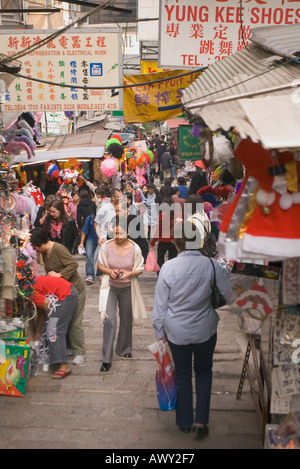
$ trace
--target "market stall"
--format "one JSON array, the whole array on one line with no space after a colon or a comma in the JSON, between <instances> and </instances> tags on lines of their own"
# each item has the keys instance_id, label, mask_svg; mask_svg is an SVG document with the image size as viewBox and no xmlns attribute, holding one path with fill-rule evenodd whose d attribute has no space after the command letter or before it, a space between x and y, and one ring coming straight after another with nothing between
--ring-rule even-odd
<instances>
[{"instance_id":1,"label":"market stall","mask_svg":"<svg viewBox=\"0 0 300 469\"><path fill-rule=\"evenodd\" d=\"M236 312L240 326L245 333L248 341L237 397L241 398L244 381L247 376L256 408L262 424L262 436L267 448L300 448L300 377L299 276L300 229L299 225L300 207L300 160L299 103L296 87L300 77L300 66L296 52L299 48L299 24L288 27L259 28L258 32L253 31L255 46L251 45L227 58L213 64L184 92L182 100L185 109L199 128L203 127L214 136L221 130L227 132L231 130L235 133L234 153L245 169L245 174L234 195L215 209L213 215L220 223L219 252L234 263L230 273L236 298L231 308Z\"/></svg>"}]
</instances>

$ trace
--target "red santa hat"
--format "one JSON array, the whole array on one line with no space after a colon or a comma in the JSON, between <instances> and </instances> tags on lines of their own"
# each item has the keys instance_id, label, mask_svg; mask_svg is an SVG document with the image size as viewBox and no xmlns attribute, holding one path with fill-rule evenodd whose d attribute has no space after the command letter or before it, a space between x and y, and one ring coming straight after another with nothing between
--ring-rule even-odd
<instances>
[{"instance_id":1,"label":"red santa hat","mask_svg":"<svg viewBox=\"0 0 300 469\"><path fill-rule=\"evenodd\" d=\"M300 193L299 189L300 171L300 162L294 159L293 152L273 152L265 150L261 145L244 139L239 145L235 153L237 157L246 167L246 174L241 187L230 206L224 218L220 229L219 242L224 245L226 257L235 259L242 258L277 260L294 257L299 257L300 247ZM279 168L283 170L283 174L278 179L274 170ZM283 189L277 187L278 180L286 185Z\"/></svg>"},{"instance_id":2,"label":"red santa hat","mask_svg":"<svg viewBox=\"0 0 300 469\"><path fill-rule=\"evenodd\" d=\"M270 298L269 297L261 279L249 290L241 294L236 301L236 304L243 309L255 309L259 311L264 315L271 314L273 311L273 306Z\"/></svg>"}]
</instances>

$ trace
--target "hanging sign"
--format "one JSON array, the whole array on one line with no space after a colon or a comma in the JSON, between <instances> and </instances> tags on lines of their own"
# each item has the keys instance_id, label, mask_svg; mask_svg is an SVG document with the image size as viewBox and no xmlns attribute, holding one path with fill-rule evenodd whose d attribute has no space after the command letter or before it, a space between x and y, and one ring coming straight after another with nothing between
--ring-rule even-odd
<instances>
[{"instance_id":1,"label":"hanging sign","mask_svg":"<svg viewBox=\"0 0 300 469\"><path fill-rule=\"evenodd\" d=\"M181 104L182 90L194 82L201 72L188 74L180 77L175 77L185 72L173 71L136 75L128 75L124 76L124 85L135 84L139 86L129 87L124 89L124 117L126 123L138 123L167 120L167 119L178 116L182 114L182 102Z\"/></svg>"},{"instance_id":2,"label":"hanging sign","mask_svg":"<svg viewBox=\"0 0 300 469\"><path fill-rule=\"evenodd\" d=\"M159 68L167 68L186 69L203 67L230 55L235 52L244 48L244 43L248 45L252 27L278 25L292 25L300 22L300 1L294 0L182 0L160 0L159 27Z\"/></svg>"},{"instance_id":3,"label":"hanging sign","mask_svg":"<svg viewBox=\"0 0 300 469\"><path fill-rule=\"evenodd\" d=\"M122 90L113 94L111 90L95 89L87 89L91 87L96 88L118 86L122 83L122 38L121 33L117 31L85 30L75 29L58 36L50 42L20 58L22 67L19 73L28 78L16 78L4 95L2 109L4 111L47 111L51 112L62 111L84 111L89 110L98 111L117 110L121 109L122 97ZM1 31L0 35L1 47L2 52L9 56L23 51L28 47L49 36L54 31L26 31L21 32L17 31ZM65 87L55 84L70 85ZM40 82L33 80L32 78L40 80Z\"/></svg>"},{"instance_id":4,"label":"hanging sign","mask_svg":"<svg viewBox=\"0 0 300 469\"><path fill-rule=\"evenodd\" d=\"M192 126L183 125L179 126L179 141L180 159L183 160L193 161L202 159L200 147L200 139L191 135Z\"/></svg>"}]
</instances>

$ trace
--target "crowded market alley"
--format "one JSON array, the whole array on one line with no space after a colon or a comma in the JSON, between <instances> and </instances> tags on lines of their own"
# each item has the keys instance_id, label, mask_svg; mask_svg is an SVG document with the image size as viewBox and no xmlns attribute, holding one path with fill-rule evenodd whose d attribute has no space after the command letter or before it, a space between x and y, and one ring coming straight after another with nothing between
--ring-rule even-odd
<instances>
[{"instance_id":1,"label":"crowded market alley","mask_svg":"<svg viewBox=\"0 0 300 469\"><path fill-rule=\"evenodd\" d=\"M147 462L201 463L201 449L214 450L300 449L300 0L105 0L100 3L68 0L64 2L37 0L34 7L24 0L0 0L0 450L44 449L100 450L107 463L137 463L135 459L122 459L122 455L135 456L160 454L162 459Z\"/></svg>"},{"instance_id":2,"label":"crowded market alley","mask_svg":"<svg viewBox=\"0 0 300 469\"><path fill-rule=\"evenodd\" d=\"M218 340L214 357L212 394L210 420L210 434L204 441L197 441L192 433L184 434L176 427L174 411L161 411L158 404L155 380L156 360L147 347L155 341L151 320L156 273L144 272L139 280L147 311L147 319L143 325L135 326L133 332L133 355L131 359L114 357L113 366L105 376L99 372L102 360L102 327L99 319L98 304L100 280L87 287L87 302L83 321L86 346L86 361L84 366L71 365L72 375L64 380L53 381L50 373L40 370L38 375L29 377L25 397L0 396L1 425L0 430L0 448L5 449L102 449L128 450L151 449L171 450L228 449L263 449L263 430L246 378L240 399L236 399L239 386L247 342L245 335L240 329L236 315L226 308L219 311L220 319L218 330ZM77 254L80 274L84 278L84 257Z\"/></svg>"}]
</instances>

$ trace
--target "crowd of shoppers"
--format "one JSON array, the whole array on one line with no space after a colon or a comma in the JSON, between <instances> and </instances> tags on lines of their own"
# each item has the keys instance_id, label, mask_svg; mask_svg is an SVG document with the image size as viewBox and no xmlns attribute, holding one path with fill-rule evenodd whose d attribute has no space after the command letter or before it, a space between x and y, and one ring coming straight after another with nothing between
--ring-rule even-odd
<instances>
[{"instance_id":1,"label":"crowd of shoppers","mask_svg":"<svg viewBox=\"0 0 300 469\"><path fill-rule=\"evenodd\" d=\"M137 278L143 273L149 251L157 245L157 262L159 266L152 317L152 324L157 340L168 343L174 360L178 396L176 412L176 423L183 432L193 431L199 436L205 436L208 432L213 355L217 338L218 315L211 303L213 272L209 260L199 252L213 227L202 197L197 194L197 188L206 182L206 175L198 172L188 187L183 177L174 178L175 156L174 148L156 136L148 140L148 146L154 155L148 182L141 188L134 179L122 181L120 188L112 188L106 183L96 186L81 176L84 186L80 191L74 190L67 204L60 195L48 195L38 213L30 237L31 246L40 254L45 274L37 278L34 300L39 312L35 338L40 336L42 326L46 322L50 348L50 363L60 366L52 377L56 379L62 379L71 374L67 358L67 349L73 356L73 364L83 365L85 360L85 343L82 323L86 299L86 288L95 283L97 276L101 280L99 294L99 310L103 326L102 357L101 373L107 373L112 367L114 352L119 356L126 359L132 358L133 324L146 319L146 311ZM214 259L217 286L228 302L230 294L228 279ZM78 273L78 263L74 256L78 248L85 256L85 285ZM192 366L195 371L196 410L194 416L193 403ZM160 179L160 189L154 183L154 176ZM186 232L193 233L192 239ZM57 302L50 301L54 297Z\"/></svg>"}]
</instances>

